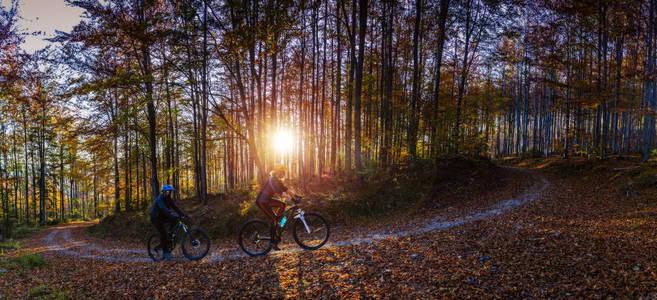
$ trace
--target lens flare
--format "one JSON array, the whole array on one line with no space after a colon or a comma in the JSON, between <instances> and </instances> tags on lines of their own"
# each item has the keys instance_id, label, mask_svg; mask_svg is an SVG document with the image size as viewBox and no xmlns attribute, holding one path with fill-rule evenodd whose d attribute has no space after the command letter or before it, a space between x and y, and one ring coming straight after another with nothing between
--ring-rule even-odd
<instances>
[{"instance_id":1,"label":"lens flare","mask_svg":"<svg viewBox=\"0 0 657 300\"><path fill-rule=\"evenodd\" d=\"M273 137L272 141L274 149L279 152L281 153L285 153L291 150L292 148L293 140L292 136L290 132L286 130L279 130Z\"/></svg>"}]
</instances>

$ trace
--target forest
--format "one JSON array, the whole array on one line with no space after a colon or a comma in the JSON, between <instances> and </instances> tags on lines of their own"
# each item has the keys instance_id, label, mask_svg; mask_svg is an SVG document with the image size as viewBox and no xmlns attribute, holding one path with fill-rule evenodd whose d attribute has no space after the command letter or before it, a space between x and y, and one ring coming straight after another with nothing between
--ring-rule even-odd
<instances>
[{"instance_id":1,"label":"forest","mask_svg":"<svg viewBox=\"0 0 657 300\"><path fill-rule=\"evenodd\" d=\"M55 30L44 49L26 51L26 39L43 34L21 27L23 0L0 1L0 273L0 281L26 280L11 262L15 253L46 251L46 263L36 258L39 281L28 284L30 291L1 286L0 296L72 298L185 298L266 297L271 298L472 297L653 297L657 223L649 218L657 212L657 135L657 0L177 0L63 0L68 7L82 10L79 23L69 31ZM146 215L165 184L174 187L174 197L217 242L211 262L231 262L244 271L233 274L207 264L194 264L200 271L190 275L197 288L181 289L182 277L172 286L153 276L150 289L125 280L92 292L86 289L97 276L123 276L126 269L155 273L131 252L124 243L143 243L145 231L153 231ZM330 222L339 224L326 251L297 253L287 250L255 262L222 251L236 242L220 238L235 235L241 222L260 213L253 202L272 171L283 167L293 190L307 196L309 207L326 212ZM4 242L29 226L35 231L6 257ZM279 287L268 291L237 289L235 283L249 281ZM270 266L267 275L249 275L262 264L288 266L285 272ZM56 266L88 277L57 278ZM228 277L234 283L205 279L205 274ZM341 270L333 275L322 271L328 265ZM168 266L188 273L183 263ZM94 266L83 265L85 257L94 261ZM118 246L122 255L109 256Z\"/></svg>"},{"instance_id":2,"label":"forest","mask_svg":"<svg viewBox=\"0 0 657 300\"><path fill-rule=\"evenodd\" d=\"M556 155L606 159L609 155L641 153L643 160L649 160L655 147L655 6L654 1L361 1L102 1L67 1L85 10L83 20L70 32L58 32L53 46L30 55L20 49L22 37L16 26L18 1L3 7L1 23L1 126L0 171L3 218L43 224L53 219L105 216L115 211L147 208L163 183L174 185L182 197L195 196L203 202L211 195L258 183L278 163L287 166L292 176L307 182L326 176L349 174L359 177L372 168L385 168L413 159L433 161L452 156L496 158L513 155L545 156ZM288 139L284 152L274 147L275 139Z\"/></svg>"}]
</instances>

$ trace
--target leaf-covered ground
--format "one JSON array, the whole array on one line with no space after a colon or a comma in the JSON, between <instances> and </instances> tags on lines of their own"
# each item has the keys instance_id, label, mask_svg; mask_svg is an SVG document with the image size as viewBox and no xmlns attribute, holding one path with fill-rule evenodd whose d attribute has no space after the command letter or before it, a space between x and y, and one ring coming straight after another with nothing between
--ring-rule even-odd
<instances>
[{"instance_id":1,"label":"leaf-covered ground","mask_svg":"<svg viewBox=\"0 0 657 300\"><path fill-rule=\"evenodd\" d=\"M41 297L78 298L221 298L234 297L257 298L432 298L443 296L450 298L529 298L564 297L607 298L633 297L655 298L657 289L657 233L657 204L651 193L632 190L618 183L625 170L614 170L631 166L632 162L610 162L597 166L582 162L549 161L536 164L531 171L511 169L502 189L492 190L475 199L412 214L392 216L369 225L352 226L340 223L330 241L352 241L379 233L394 233L420 227L432 220L460 220L492 207L497 203L522 196L533 189L542 189L541 197L500 214L465 222L443 229L370 240L363 243L345 243L313 251L295 251L296 245L286 244L283 251L259 258L225 256L214 262L210 259L201 262L173 261L161 263L134 261L108 261L71 255L71 252L93 256L105 255L109 249L135 249L142 246L129 243L94 239L83 233L84 224L68 225L62 228L52 228L22 242L27 248L4 256L4 260L38 251L48 264L31 270L12 269L0 264L0 292L9 298ZM216 251L237 246L234 240L222 240L215 243ZM55 252L47 242L49 235L60 247ZM116 253L115 257L140 257L138 253ZM543 190L541 180L549 183Z\"/></svg>"}]
</instances>

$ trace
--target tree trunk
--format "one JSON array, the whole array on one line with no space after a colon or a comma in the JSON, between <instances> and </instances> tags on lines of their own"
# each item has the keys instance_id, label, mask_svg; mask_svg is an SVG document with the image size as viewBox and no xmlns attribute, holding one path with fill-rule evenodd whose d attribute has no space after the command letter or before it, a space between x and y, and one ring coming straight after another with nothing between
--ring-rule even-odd
<instances>
[{"instance_id":1,"label":"tree trunk","mask_svg":"<svg viewBox=\"0 0 657 300\"><path fill-rule=\"evenodd\" d=\"M470 41L471 35L470 23L471 23L471 0L466 0L466 10L465 33L465 37L464 52L463 56L458 89L458 92L455 128L454 142L454 146L453 150L454 154L459 154L459 147L461 136L460 130L461 124L461 114L465 83L467 76L467 72Z\"/></svg>"},{"instance_id":2,"label":"tree trunk","mask_svg":"<svg viewBox=\"0 0 657 300\"><path fill-rule=\"evenodd\" d=\"M359 174L362 168L361 155L361 105L362 83L363 63L364 59L365 37L367 33L367 24L368 0L359 0L360 17L359 40L358 59L356 67L355 82L355 94L354 105L355 109L354 114L354 125L355 147L354 152L356 173Z\"/></svg>"},{"instance_id":3,"label":"tree trunk","mask_svg":"<svg viewBox=\"0 0 657 300\"><path fill-rule=\"evenodd\" d=\"M409 115L409 123L407 137L408 141L408 152L411 157L415 157L417 149L417 132L418 128L417 109L420 95L419 86L419 47L418 47L420 35L420 26L422 22L422 13L423 7L422 0L415 0L415 17L413 39L413 68L412 91L411 101Z\"/></svg>"},{"instance_id":4,"label":"tree trunk","mask_svg":"<svg viewBox=\"0 0 657 300\"><path fill-rule=\"evenodd\" d=\"M435 158L438 164L438 125L438 113L439 95L441 75L442 60L443 56L444 44L446 37L446 23L450 4L450 0L440 0L440 9L438 23L438 36L436 56L435 58L436 64L435 78L433 98L433 113L432 128L433 126L432 135L432 154Z\"/></svg>"}]
</instances>

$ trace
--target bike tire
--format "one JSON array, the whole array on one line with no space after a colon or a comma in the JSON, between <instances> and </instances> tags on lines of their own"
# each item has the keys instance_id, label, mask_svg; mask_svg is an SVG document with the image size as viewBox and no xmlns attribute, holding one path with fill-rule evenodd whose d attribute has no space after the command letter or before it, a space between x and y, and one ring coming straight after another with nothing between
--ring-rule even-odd
<instances>
[{"instance_id":1,"label":"bike tire","mask_svg":"<svg viewBox=\"0 0 657 300\"><path fill-rule=\"evenodd\" d=\"M314 212L308 212L304 214L304 218L309 222L314 223L310 226L320 229L312 231L318 232L321 230L325 230L325 235L321 238L319 243L311 245L306 243L305 239L302 238L301 235L307 233L307 232L303 223L299 218L295 219L293 227L293 236L296 243L303 248L309 250L315 250L320 248L327 242L330 235L330 228L328 223L324 217L318 213Z\"/></svg>"},{"instance_id":2,"label":"bike tire","mask_svg":"<svg viewBox=\"0 0 657 300\"><path fill-rule=\"evenodd\" d=\"M158 233L152 233L148 239L147 244L147 251L149 256L153 261L158 262L163 260L162 256L163 252L161 248L157 251L156 247L161 247L161 243L160 234Z\"/></svg>"},{"instance_id":3,"label":"bike tire","mask_svg":"<svg viewBox=\"0 0 657 300\"><path fill-rule=\"evenodd\" d=\"M265 255L271 251L272 247L272 239L274 235L273 228L271 228L270 224L262 220L258 219L250 220L243 224L239 232L238 241L241 248L244 252L251 256L260 256ZM264 247L262 251L252 251L248 249L247 244L252 238L256 244L261 240L267 242L266 246ZM252 233L251 230L255 230L255 233ZM260 235L262 235L262 239L261 239Z\"/></svg>"},{"instance_id":4,"label":"bike tire","mask_svg":"<svg viewBox=\"0 0 657 300\"><path fill-rule=\"evenodd\" d=\"M195 261L200 260L206 256L209 252L210 247L211 243L210 239L207 233L203 229L199 228L190 228L187 232L183 234L181 246L183 254L187 259ZM190 254L190 249L188 249L189 246L193 246L195 240L197 240L201 245L199 249L201 250L200 254L194 255ZM188 246L188 241L190 243Z\"/></svg>"}]
</instances>

